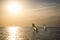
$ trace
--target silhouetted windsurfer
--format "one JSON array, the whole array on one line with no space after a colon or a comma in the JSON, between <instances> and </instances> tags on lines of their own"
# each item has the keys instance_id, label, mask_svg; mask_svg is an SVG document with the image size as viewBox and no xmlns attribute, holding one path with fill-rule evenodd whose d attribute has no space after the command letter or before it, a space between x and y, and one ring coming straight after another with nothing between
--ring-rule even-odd
<instances>
[{"instance_id":1,"label":"silhouetted windsurfer","mask_svg":"<svg viewBox=\"0 0 60 40\"><path fill-rule=\"evenodd\" d=\"M32 24L34 31L38 32L38 28L33 24Z\"/></svg>"},{"instance_id":2,"label":"silhouetted windsurfer","mask_svg":"<svg viewBox=\"0 0 60 40\"><path fill-rule=\"evenodd\" d=\"M43 26L45 31L47 31L47 28L45 24Z\"/></svg>"}]
</instances>

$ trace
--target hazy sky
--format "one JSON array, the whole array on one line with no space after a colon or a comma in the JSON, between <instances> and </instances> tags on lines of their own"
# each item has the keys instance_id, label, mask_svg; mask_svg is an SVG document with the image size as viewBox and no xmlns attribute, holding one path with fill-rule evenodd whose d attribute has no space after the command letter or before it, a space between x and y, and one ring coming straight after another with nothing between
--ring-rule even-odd
<instances>
[{"instance_id":1,"label":"hazy sky","mask_svg":"<svg viewBox=\"0 0 60 40\"><path fill-rule=\"evenodd\" d=\"M5 8L5 3L6 5L8 1L8 3L12 1L10 0L11 1L7 0L3 0L1 1L0 2L0 7L1 5L0 9L1 7L0 15L1 13L0 18L0 23L1 25L0 26L31 26L32 23L34 23L38 26L41 26L42 28L43 24L45 24L49 27L60 27L60 0L18 0L18 1L22 7L23 9L18 13L20 14L16 16L16 15L11 16L13 15L9 15L9 13L5 11L7 8ZM13 2L18 2L16 0ZM13 14L13 13L12 12L12 14Z\"/></svg>"}]
</instances>

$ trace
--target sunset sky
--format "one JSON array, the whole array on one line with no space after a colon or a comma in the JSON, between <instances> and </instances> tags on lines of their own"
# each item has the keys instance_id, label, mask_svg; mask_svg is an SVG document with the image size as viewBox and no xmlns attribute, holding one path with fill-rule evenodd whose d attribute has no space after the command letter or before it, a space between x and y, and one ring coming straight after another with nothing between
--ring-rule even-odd
<instances>
[{"instance_id":1,"label":"sunset sky","mask_svg":"<svg viewBox=\"0 0 60 40\"><path fill-rule=\"evenodd\" d=\"M42 27L43 25L44 24L45 24L49 27L60 27L60 0L0 0L0 26L4 27L2 26L6 27L7 26L31 26L32 23L36 24L37 26Z\"/></svg>"}]
</instances>

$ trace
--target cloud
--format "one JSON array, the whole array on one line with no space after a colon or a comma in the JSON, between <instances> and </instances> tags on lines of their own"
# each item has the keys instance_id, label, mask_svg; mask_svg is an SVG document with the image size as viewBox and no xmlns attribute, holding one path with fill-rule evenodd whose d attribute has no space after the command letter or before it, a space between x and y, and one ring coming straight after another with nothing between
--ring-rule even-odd
<instances>
[{"instance_id":1,"label":"cloud","mask_svg":"<svg viewBox=\"0 0 60 40\"><path fill-rule=\"evenodd\" d=\"M60 3L60 0L30 0L30 1L38 3L42 2L43 3Z\"/></svg>"}]
</instances>

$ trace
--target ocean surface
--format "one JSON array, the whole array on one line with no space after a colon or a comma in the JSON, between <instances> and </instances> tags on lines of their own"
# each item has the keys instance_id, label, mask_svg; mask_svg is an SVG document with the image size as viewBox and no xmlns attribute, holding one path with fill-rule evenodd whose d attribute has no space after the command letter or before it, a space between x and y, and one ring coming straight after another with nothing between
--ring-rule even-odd
<instances>
[{"instance_id":1,"label":"ocean surface","mask_svg":"<svg viewBox=\"0 0 60 40\"><path fill-rule=\"evenodd\" d=\"M60 28L56 27L55 28L53 27L54 28L50 27L52 28L47 28L47 31L46 31L42 28L39 27L38 30L38 32L35 32L32 27L0 27L0 40L60 40Z\"/></svg>"}]
</instances>

